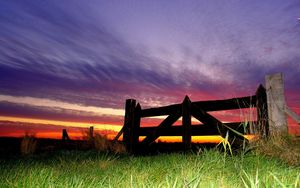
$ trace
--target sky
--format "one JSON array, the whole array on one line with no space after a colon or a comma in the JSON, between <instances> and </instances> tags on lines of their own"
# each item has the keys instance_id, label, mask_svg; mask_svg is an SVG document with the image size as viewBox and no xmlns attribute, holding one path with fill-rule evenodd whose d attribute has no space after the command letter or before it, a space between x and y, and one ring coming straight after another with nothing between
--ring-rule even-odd
<instances>
[{"instance_id":1,"label":"sky","mask_svg":"<svg viewBox=\"0 0 300 188\"><path fill-rule=\"evenodd\" d=\"M194 101L222 99L253 95L260 83L264 84L265 75L280 72L284 74L286 99L288 104L295 112L300 113L300 2L296 0L284 1L280 0L210 1L206 0L188 1L171 0L161 1L113 1L70 1L48 0L42 1L11 0L0 2L0 130L3 135L23 134L24 130L46 135L58 131L52 125L68 127L72 129L91 126L108 131L118 131L123 122L125 99L134 98L145 108L165 105L181 102L186 94Z\"/></svg>"}]
</instances>

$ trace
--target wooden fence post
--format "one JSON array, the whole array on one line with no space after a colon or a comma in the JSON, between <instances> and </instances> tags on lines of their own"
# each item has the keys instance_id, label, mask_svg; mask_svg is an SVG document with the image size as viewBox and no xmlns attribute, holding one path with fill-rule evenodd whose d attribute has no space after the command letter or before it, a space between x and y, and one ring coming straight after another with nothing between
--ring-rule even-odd
<instances>
[{"instance_id":1,"label":"wooden fence post","mask_svg":"<svg viewBox=\"0 0 300 188\"><path fill-rule=\"evenodd\" d=\"M133 138L133 132L135 131L131 131L134 129L134 118L135 112L136 100L132 99L128 99L126 100L125 113L125 117L123 135L123 141L125 144L125 145L127 152L132 153L132 143L134 139Z\"/></svg>"},{"instance_id":2,"label":"wooden fence post","mask_svg":"<svg viewBox=\"0 0 300 188\"><path fill-rule=\"evenodd\" d=\"M132 125L131 138L132 139L131 142L131 146L130 150L132 153L136 153L138 149L139 137L139 133L141 117L141 107L139 103L138 103L134 111L134 121Z\"/></svg>"},{"instance_id":3,"label":"wooden fence post","mask_svg":"<svg viewBox=\"0 0 300 188\"><path fill-rule=\"evenodd\" d=\"M182 141L184 145L184 150L186 151L190 149L191 149L191 102L188 96L186 96L182 104L182 122L183 130Z\"/></svg>"},{"instance_id":4,"label":"wooden fence post","mask_svg":"<svg viewBox=\"0 0 300 188\"><path fill-rule=\"evenodd\" d=\"M70 140L70 138L69 137L66 129L63 129L62 132L62 141L64 142Z\"/></svg>"},{"instance_id":5,"label":"wooden fence post","mask_svg":"<svg viewBox=\"0 0 300 188\"><path fill-rule=\"evenodd\" d=\"M94 140L94 127L92 126L90 126L89 131L89 138L90 140Z\"/></svg>"},{"instance_id":6,"label":"wooden fence post","mask_svg":"<svg viewBox=\"0 0 300 188\"><path fill-rule=\"evenodd\" d=\"M288 131L287 126L288 126L287 121L287 117L285 113L286 104L285 100L283 75L281 73L277 73L277 74L268 75L265 77L266 85L267 96L268 112L270 128L270 133L273 134L287 134Z\"/></svg>"},{"instance_id":7,"label":"wooden fence post","mask_svg":"<svg viewBox=\"0 0 300 188\"><path fill-rule=\"evenodd\" d=\"M62 143L62 147L64 147L65 148L68 144L70 139L68 133L66 129L63 129L62 132L62 141L61 139Z\"/></svg>"},{"instance_id":8,"label":"wooden fence post","mask_svg":"<svg viewBox=\"0 0 300 188\"><path fill-rule=\"evenodd\" d=\"M266 89L261 85L260 85L257 90L256 93L256 99L257 117L257 124L253 131L254 134L258 134L262 137L264 138L268 137L269 133L268 113L267 97L266 93Z\"/></svg>"}]
</instances>

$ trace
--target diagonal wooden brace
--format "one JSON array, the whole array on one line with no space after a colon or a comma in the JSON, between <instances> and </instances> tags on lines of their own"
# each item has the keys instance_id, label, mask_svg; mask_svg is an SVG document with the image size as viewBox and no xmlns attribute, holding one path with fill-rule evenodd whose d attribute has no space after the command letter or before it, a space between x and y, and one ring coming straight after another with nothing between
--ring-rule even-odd
<instances>
[{"instance_id":1,"label":"diagonal wooden brace","mask_svg":"<svg viewBox=\"0 0 300 188\"><path fill-rule=\"evenodd\" d=\"M168 127L171 127L173 123L174 123L180 118L181 114L177 112L178 113L175 113L170 115L162 122L160 124L151 135L148 135L142 142L142 144L144 144L148 145L154 142L160 135L160 130Z\"/></svg>"},{"instance_id":2,"label":"diagonal wooden brace","mask_svg":"<svg viewBox=\"0 0 300 188\"><path fill-rule=\"evenodd\" d=\"M224 139L226 136L227 132L232 133L233 133L234 137L236 137L240 138L244 140L245 139L243 135L241 134L236 134L236 131L235 131L229 127L224 124L216 118L211 115L205 111L203 110L198 106L193 104L192 107L192 113L193 117L194 117L203 123L211 126L213 127L211 128L216 130L216 133L219 133ZM229 139L234 139L232 138L231 138Z\"/></svg>"}]
</instances>

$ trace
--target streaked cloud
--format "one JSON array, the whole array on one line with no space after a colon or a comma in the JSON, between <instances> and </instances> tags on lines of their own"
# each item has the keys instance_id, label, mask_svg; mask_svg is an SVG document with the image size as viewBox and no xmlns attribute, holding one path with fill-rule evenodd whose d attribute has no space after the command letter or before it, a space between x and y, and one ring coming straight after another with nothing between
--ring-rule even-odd
<instances>
[{"instance_id":1,"label":"streaked cloud","mask_svg":"<svg viewBox=\"0 0 300 188\"><path fill-rule=\"evenodd\" d=\"M87 112L91 114L89 115L97 115L101 116L106 115L123 116L126 112L122 109L105 108L92 106L81 106L83 105L73 103L73 104L60 101L56 101L48 99L29 97L17 97L5 95L0 95L0 102L3 101L12 103L16 103L20 105L27 105L40 107L57 108L69 110L74 110L78 111Z\"/></svg>"}]
</instances>

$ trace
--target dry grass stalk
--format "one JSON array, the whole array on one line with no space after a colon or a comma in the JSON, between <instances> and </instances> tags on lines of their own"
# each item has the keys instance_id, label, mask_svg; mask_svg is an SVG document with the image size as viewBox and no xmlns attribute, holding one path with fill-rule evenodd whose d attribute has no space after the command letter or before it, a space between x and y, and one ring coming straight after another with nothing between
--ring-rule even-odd
<instances>
[{"instance_id":1,"label":"dry grass stalk","mask_svg":"<svg viewBox=\"0 0 300 188\"><path fill-rule=\"evenodd\" d=\"M109 151L120 154L121 153L125 153L126 151L125 146L121 143L111 141L107 139L107 136L99 134L95 134L94 139L94 143L95 149L97 149L99 151Z\"/></svg>"},{"instance_id":2,"label":"dry grass stalk","mask_svg":"<svg viewBox=\"0 0 300 188\"><path fill-rule=\"evenodd\" d=\"M96 149L100 151L105 151L109 150L110 146L110 144L106 136L103 136L99 134L95 134L94 138L94 142L95 148Z\"/></svg>"},{"instance_id":3,"label":"dry grass stalk","mask_svg":"<svg viewBox=\"0 0 300 188\"><path fill-rule=\"evenodd\" d=\"M110 150L115 153L118 154L126 153L126 149L124 145L122 143L116 142L112 144Z\"/></svg>"},{"instance_id":4,"label":"dry grass stalk","mask_svg":"<svg viewBox=\"0 0 300 188\"><path fill-rule=\"evenodd\" d=\"M25 133L25 134L21 142L21 154L24 155L29 155L35 153L35 152L37 148L37 140L36 140L34 135L31 134L31 136L29 133Z\"/></svg>"},{"instance_id":5,"label":"dry grass stalk","mask_svg":"<svg viewBox=\"0 0 300 188\"><path fill-rule=\"evenodd\" d=\"M300 166L300 139L296 137L291 135L273 134L270 138L266 139L261 139L257 140L253 143L255 146L256 150L259 154L263 154L267 156L278 158L282 160L291 165Z\"/></svg>"}]
</instances>

